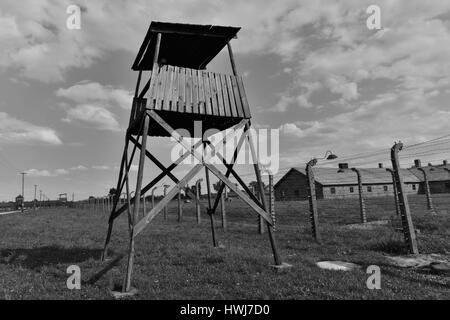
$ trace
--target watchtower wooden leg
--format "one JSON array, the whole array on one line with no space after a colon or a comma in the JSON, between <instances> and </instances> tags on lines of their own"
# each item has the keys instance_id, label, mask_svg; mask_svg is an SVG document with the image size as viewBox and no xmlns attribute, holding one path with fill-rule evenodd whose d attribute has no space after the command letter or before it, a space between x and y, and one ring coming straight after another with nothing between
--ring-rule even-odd
<instances>
[{"instance_id":1,"label":"watchtower wooden leg","mask_svg":"<svg viewBox=\"0 0 450 320\"><path fill-rule=\"evenodd\" d=\"M203 155L200 154L185 142L180 134L176 131L163 119L154 111L150 109L149 115L175 139L180 144L187 150L191 150L191 154L204 164L204 166L223 182L245 202L267 221L269 237L271 244L276 266L281 266L282 264L278 251L274 235L272 231L272 222L271 217L263 203L261 208L259 201L248 197L238 188L222 173L213 165L209 163L209 158L204 160ZM259 179L260 190L262 190L263 198L265 200L262 186L260 173L258 163L254 166L258 181ZM252 139L249 139L250 148L253 148L253 152L255 152ZM248 120L241 122L244 125L249 129ZM146 222L143 222L143 226L139 226L139 231L145 226ZM256 156L252 158L256 159ZM150 212L149 214L146 216L150 216Z\"/></svg>"},{"instance_id":2,"label":"watchtower wooden leg","mask_svg":"<svg viewBox=\"0 0 450 320\"><path fill-rule=\"evenodd\" d=\"M135 244L133 233L134 233L134 227L138 217L141 194L142 183L144 170L144 166L146 157L145 151L146 151L147 140L150 120L149 116L146 113L144 116L144 127L142 133L142 147L140 153L140 157L137 178L133 212L132 219L132 223L129 248L127 271L124 281L124 284L122 290L124 292L130 291L131 285L131 279L133 267L134 258Z\"/></svg>"},{"instance_id":3,"label":"watchtower wooden leg","mask_svg":"<svg viewBox=\"0 0 450 320\"><path fill-rule=\"evenodd\" d=\"M135 153L138 146L139 142L127 133L126 136L124 149L120 168L118 181L116 190L116 194L114 198L114 204L109 218L108 225L107 235L105 241L104 247L101 258L101 262L105 260L107 256L107 252L113 227L113 223L115 219L120 213L117 212L117 205L119 201L122 190L124 186L128 181L128 177L129 169L134 158ZM134 145L130 159L128 161L128 149L131 141ZM127 196L128 201L130 197L129 190L127 183ZM140 127L141 131L144 123L142 120ZM129 204L127 208L130 208Z\"/></svg>"},{"instance_id":4,"label":"watchtower wooden leg","mask_svg":"<svg viewBox=\"0 0 450 320\"><path fill-rule=\"evenodd\" d=\"M270 217L270 214L267 209L264 188L262 182L260 169L259 168L258 160L255 148L251 134L249 132L248 136L248 140L253 161L254 161L254 169L258 184L261 201L264 210ZM277 265L281 265L282 263L278 250L274 234L272 228L273 228L272 224L266 222L268 232L275 263ZM251 129L248 123L247 125L247 129Z\"/></svg>"},{"instance_id":5,"label":"watchtower wooden leg","mask_svg":"<svg viewBox=\"0 0 450 320\"><path fill-rule=\"evenodd\" d=\"M113 214L113 213L116 209L117 203L120 198L121 190L120 186L122 185L122 181L123 173L126 162L126 155L128 148L129 142L128 135L127 135L125 143L123 155L120 167L119 176L117 184L116 194L114 198L114 202L113 209L110 215L110 218ZM101 258L101 262L105 260L107 256L108 245L109 245L111 235L113 226L113 220L109 219L111 220L108 223L108 228L103 250Z\"/></svg>"}]
</instances>

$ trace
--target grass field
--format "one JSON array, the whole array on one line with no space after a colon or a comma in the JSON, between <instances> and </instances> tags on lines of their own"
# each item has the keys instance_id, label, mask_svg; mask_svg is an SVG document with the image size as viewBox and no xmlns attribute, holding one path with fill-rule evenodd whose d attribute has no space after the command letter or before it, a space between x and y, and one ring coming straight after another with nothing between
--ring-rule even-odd
<instances>
[{"instance_id":1,"label":"grass field","mask_svg":"<svg viewBox=\"0 0 450 320\"><path fill-rule=\"evenodd\" d=\"M385 255L405 254L402 234L395 230L402 225L395 214L392 198L367 200L368 221L387 219L389 224L369 230L350 228L346 225L359 222L358 200L319 201L320 231L324 241L319 246L311 237L307 202L285 202L276 204L278 245L284 261L293 264L291 268L278 273L269 267L273 260L267 234L257 234L257 220L250 210L237 200L227 203L228 232L224 233L220 227L220 214L216 215L217 235L224 248L212 249L209 222L205 214L201 225L197 225L194 216L194 204L184 204L184 214L182 223L177 223L176 202L171 202L167 222L160 216L137 238L135 268L133 284L140 292L132 299L450 299L450 280L448 276L434 274L427 270L399 268L388 263ZM74 264L80 266L84 280L101 268L99 260L106 230L107 215L81 210L65 208L40 210L31 213L0 216L0 299L111 299L110 288L121 283L125 269L125 260L96 283L92 285L83 285L81 290L68 290L66 286L66 268ZM439 215L433 216L427 211L424 196L409 197L421 253L450 254L450 195L442 195L434 199ZM115 253L125 252L127 245L127 229L125 215L116 222L110 247ZM321 270L314 264L322 260L343 260L361 265L361 269L350 272ZM366 268L370 265L378 265L381 269L381 290L368 290Z\"/></svg>"}]
</instances>

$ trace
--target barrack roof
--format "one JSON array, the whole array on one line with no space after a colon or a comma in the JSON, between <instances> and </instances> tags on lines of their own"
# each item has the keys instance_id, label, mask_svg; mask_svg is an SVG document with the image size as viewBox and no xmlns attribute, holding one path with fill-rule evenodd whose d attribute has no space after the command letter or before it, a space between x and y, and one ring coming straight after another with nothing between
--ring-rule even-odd
<instances>
[{"instance_id":1,"label":"barrack roof","mask_svg":"<svg viewBox=\"0 0 450 320\"><path fill-rule=\"evenodd\" d=\"M357 178L356 173L349 169L344 170L340 170L337 168L313 167L314 177L316 182L322 185L327 186L350 185L357 185ZM383 168L359 168L362 178L363 185L380 184L392 184L392 175ZM403 178L404 183L420 183L419 179L407 169L401 169L401 173ZM294 167L284 176L277 183L277 184L293 170L295 170L305 175L306 175L304 168Z\"/></svg>"},{"instance_id":2,"label":"barrack roof","mask_svg":"<svg viewBox=\"0 0 450 320\"><path fill-rule=\"evenodd\" d=\"M450 165L441 165L437 166L431 166L421 167L423 168L427 175L427 179L430 181L450 181L450 174L445 168L450 170ZM416 167L413 167L409 169L411 173L413 173L420 181L424 181L424 177L422 172Z\"/></svg>"},{"instance_id":3,"label":"barrack roof","mask_svg":"<svg viewBox=\"0 0 450 320\"><path fill-rule=\"evenodd\" d=\"M167 64L174 66L196 69L205 69L207 65L227 44L231 39L235 37L241 28L237 27L208 25L187 24L158 22L152 21L131 70L151 70L153 66L153 60L157 36L158 32L162 34L158 63Z\"/></svg>"}]
</instances>

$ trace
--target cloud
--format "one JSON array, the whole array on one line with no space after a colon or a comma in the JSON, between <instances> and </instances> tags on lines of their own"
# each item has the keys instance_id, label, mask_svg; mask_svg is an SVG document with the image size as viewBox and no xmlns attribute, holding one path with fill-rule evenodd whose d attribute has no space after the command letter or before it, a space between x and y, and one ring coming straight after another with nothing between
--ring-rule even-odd
<instances>
[{"instance_id":1,"label":"cloud","mask_svg":"<svg viewBox=\"0 0 450 320\"><path fill-rule=\"evenodd\" d=\"M348 82L342 77L333 77L335 78L331 78L327 79L326 84L330 91L341 95L343 100L346 101L354 100L358 98L359 97L357 85L355 82Z\"/></svg>"},{"instance_id":2,"label":"cloud","mask_svg":"<svg viewBox=\"0 0 450 320\"><path fill-rule=\"evenodd\" d=\"M405 92L401 89L395 92L379 95L375 98L364 102L348 111L316 121L285 123L279 127L282 138L284 163L301 163L311 157L319 155L329 149L339 155L345 155L374 150L384 149L387 151L381 156L389 161L389 150L395 140L402 140L407 145L437 137L448 131L447 127L450 120L450 112L441 106L435 99L435 91L411 90ZM378 161L370 158L363 161Z\"/></svg>"},{"instance_id":3,"label":"cloud","mask_svg":"<svg viewBox=\"0 0 450 320\"><path fill-rule=\"evenodd\" d=\"M65 169L56 169L55 172L57 175L65 175L69 174L69 171Z\"/></svg>"},{"instance_id":4,"label":"cloud","mask_svg":"<svg viewBox=\"0 0 450 320\"><path fill-rule=\"evenodd\" d=\"M448 78L450 47L450 35L449 20L444 13L450 12L450 3L438 1L424 3L420 1L394 2L385 0L377 2L381 9L383 30L371 31L366 28L365 21L367 17L365 11L370 1L336 1L332 4L319 1L312 3L300 1L280 20L288 24L279 30L292 36L291 25L304 30L298 36L304 45L292 55L291 61L298 61L293 67L289 66L293 78L292 85L283 92L274 110L287 111L285 96L292 97L289 106L312 106L326 105L346 107L349 103L362 97L361 92L367 87L372 85L374 91L378 88L369 81L392 81L393 87L405 90L418 89L436 89L449 86L448 82L442 81ZM307 85L312 82L322 85L318 93L323 97L329 95L328 101L317 103L309 96L311 92ZM302 97L298 102L295 97ZM386 91L393 88L385 88Z\"/></svg>"},{"instance_id":5,"label":"cloud","mask_svg":"<svg viewBox=\"0 0 450 320\"><path fill-rule=\"evenodd\" d=\"M46 82L62 81L66 71L75 68L85 68L92 64L94 60L102 56L103 51L98 47L88 35L81 32L74 32L66 28L65 20L69 16L65 14L70 1L58 1L44 0L39 2L28 0L18 2L6 0L2 2L2 14L0 14L0 26L5 27L0 29L0 37L2 44L0 51L0 68L17 70L21 77Z\"/></svg>"},{"instance_id":6,"label":"cloud","mask_svg":"<svg viewBox=\"0 0 450 320\"><path fill-rule=\"evenodd\" d=\"M281 134L286 138L296 138L294 139L304 138L308 136L309 134L314 133L321 127L321 123L317 121L312 121L310 122L287 123L281 125L279 128Z\"/></svg>"},{"instance_id":7,"label":"cloud","mask_svg":"<svg viewBox=\"0 0 450 320\"><path fill-rule=\"evenodd\" d=\"M131 105L132 97L131 93L125 90L102 85L99 83L84 80L66 89L61 88L56 91L56 96L69 100L77 104L74 106L66 102L61 102L60 106L67 111L67 116L62 121L69 122L76 120L94 127L100 130L119 131L120 127L115 115L112 111L108 110L112 105L124 109L129 110Z\"/></svg>"},{"instance_id":8,"label":"cloud","mask_svg":"<svg viewBox=\"0 0 450 320\"><path fill-rule=\"evenodd\" d=\"M105 86L95 82L83 81L65 89L61 88L57 90L56 95L73 101L80 104L87 103L93 103L100 104L105 107L109 105L113 104L127 110L131 108L132 95L128 90L114 88L111 86Z\"/></svg>"},{"instance_id":9,"label":"cloud","mask_svg":"<svg viewBox=\"0 0 450 320\"><path fill-rule=\"evenodd\" d=\"M100 170L108 170L112 169L108 166L104 165L95 165L97 166L92 166L93 169Z\"/></svg>"},{"instance_id":10,"label":"cloud","mask_svg":"<svg viewBox=\"0 0 450 320\"><path fill-rule=\"evenodd\" d=\"M318 82L315 83L303 83L304 90L305 88L304 93L300 93L292 95L288 90L282 94L280 99L270 111L277 112L284 112L293 107L304 108L308 109L314 107L310 100L311 94L320 89L323 86Z\"/></svg>"},{"instance_id":11,"label":"cloud","mask_svg":"<svg viewBox=\"0 0 450 320\"><path fill-rule=\"evenodd\" d=\"M295 100L295 98L290 96L283 95L279 100L272 110L274 111L283 112L287 110L291 104L293 104Z\"/></svg>"},{"instance_id":12,"label":"cloud","mask_svg":"<svg viewBox=\"0 0 450 320\"><path fill-rule=\"evenodd\" d=\"M82 165L78 165L78 166L70 168L70 170L75 171L84 171L88 170L88 168Z\"/></svg>"},{"instance_id":13,"label":"cloud","mask_svg":"<svg viewBox=\"0 0 450 320\"><path fill-rule=\"evenodd\" d=\"M168 2L163 0L147 1L123 1L117 2L102 0L91 2L83 1L82 25L80 30L67 30L66 25L66 8L73 3L69 0L54 1L44 0L38 2L30 0L17 1L11 0L3 0L0 18L0 37L2 44L0 51L0 67L18 70L22 77L47 82L64 81L65 74L72 69L87 68L110 52L122 50L135 54L147 30L148 13L151 13L151 20L206 24L233 25L243 27L239 35L246 41L234 41L233 45L236 53L251 54L275 54L287 61L298 59L298 55L308 44L301 35L307 27L322 20L339 23L350 5L357 6L355 1L350 1L349 5L331 4L325 1L313 1L287 0L280 2L265 0L214 2L203 0ZM362 11L365 9L357 2ZM254 14L257 9L259 14Z\"/></svg>"},{"instance_id":14,"label":"cloud","mask_svg":"<svg viewBox=\"0 0 450 320\"><path fill-rule=\"evenodd\" d=\"M281 134L289 136L293 136L297 138L301 138L305 136L304 131L292 123L288 123L281 125L279 128Z\"/></svg>"},{"instance_id":15,"label":"cloud","mask_svg":"<svg viewBox=\"0 0 450 320\"><path fill-rule=\"evenodd\" d=\"M78 122L85 123L100 130L115 131L120 131L121 129L115 115L111 112L105 108L93 105L86 104L82 104L67 110L67 116L62 120L69 123L74 122Z\"/></svg>"},{"instance_id":16,"label":"cloud","mask_svg":"<svg viewBox=\"0 0 450 320\"><path fill-rule=\"evenodd\" d=\"M102 0L91 2L83 1L82 30L67 30L66 25L66 8L73 3L69 0L54 1L48 0L37 1L27 0L20 1L3 0L0 18L0 38L2 45L0 52L0 67L18 70L23 77L47 82L63 80L66 72L76 68L86 68L110 52L122 50L135 54L147 29L148 14L151 13L151 20L241 26L240 38L246 41L233 41L235 52L243 54L274 54L286 61L297 61L310 72L323 71L318 77L326 77L328 71L337 74L346 73L348 82L352 83L356 74L391 73L395 77L396 69L412 66L412 73L419 65L409 63L415 61L422 65L428 60L435 66L447 57L448 37L446 12L450 9L449 2L412 0L408 2L376 1L381 8L383 31L375 32L367 30L365 21L367 17L366 8L373 2L366 0L315 1L303 0L287 0L276 2L268 0L231 1L223 2L204 0L169 2L163 0L147 1L123 1L117 2ZM412 58L405 64L400 63L388 72L389 64L406 53ZM423 53L423 48L432 49L427 59ZM354 61L346 72L343 67Z\"/></svg>"},{"instance_id":17,"label":"cloud","mask_svg":"<svg viewBox=\"0 0 450 320\"><path fill-rule=\"evenodd\" d=\"M30 169L25 172L31 177L51 177L55 175L49 172L51 171L46 170Z\"/></svg>"},{"instance_id":18,"label":"cloud","mask_svg":"<svg viewBox=\"0 0 450 320\"><path fill-rule=\"evenodd\" d=\"M62 143L56 131L50 128L35 125L25 121L14 118L4 112L0 112L0 144L24 143L29 144L34 144L61 145Z\"/></svg>"},{"instance_id":19,"label":"cloud","mask_svg":"<svg viewBox=\"0 0 450 320\"><path fill-rule=\"evenodd\" d=\"M31 177L55 177L63 175L68 175L69 173L69 171L65 169L57 169L53 171L46 170L30 169L25 172Z\"/></svg>"},{"instance_id":20,"label":"cloud","mask_svg":"<svg viewBox=\"0 0 450 320\"><path fill-rule=\"evenodd\" d=\"M286 1L276 4L269 0L239 1L232 1L232 4L223 2L212 2L208 0L180 1L176 3L177 10L174 10L174 3L162 0L150 1L127 1L115 2L104 0L83 3L82 23L81 30L67 30L66 25L66 8L73 3L69 0L54 1L44 0L38 2L30 0L17 1L11 0L3 0L0 18L0 38L2 45L0 52L0 67L18 70L22 77L45 82L62 81L69 70L80 68L87 68L109 52L123 50L135 54L147 30L148 13L152 20L207 24L237 25L244 27L242 34L248 40L235 43L235 52L273 52L286 57L292 57L301 44L301 39L295 36L295 31L300 24L294 20L282 21L282 17L295 7L297 1ZM258 10L258 15L254 14L256 6Z\"/></svg>"}]
</instances>

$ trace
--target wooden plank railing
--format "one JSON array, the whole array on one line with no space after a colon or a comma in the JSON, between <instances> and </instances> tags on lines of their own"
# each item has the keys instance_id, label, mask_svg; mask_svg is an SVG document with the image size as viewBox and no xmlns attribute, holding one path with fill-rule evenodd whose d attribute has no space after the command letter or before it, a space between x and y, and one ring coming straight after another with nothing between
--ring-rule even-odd
<instances>
[{"instance_id":1,"label":"wooden plank railing","mask_svg":"<svg viewBox=\"0 0 450 320\"><path fill-rule=\"evenodd\" d=\"M238 76L209 72L204 70L198 70L167 65L163 65L154 70L154 74L155 78L145 97L147 98L147 108L151 109L177 112L240 118L250 118L250 112L244 88L242 77Z\"/></svg>"}]
</instances>

